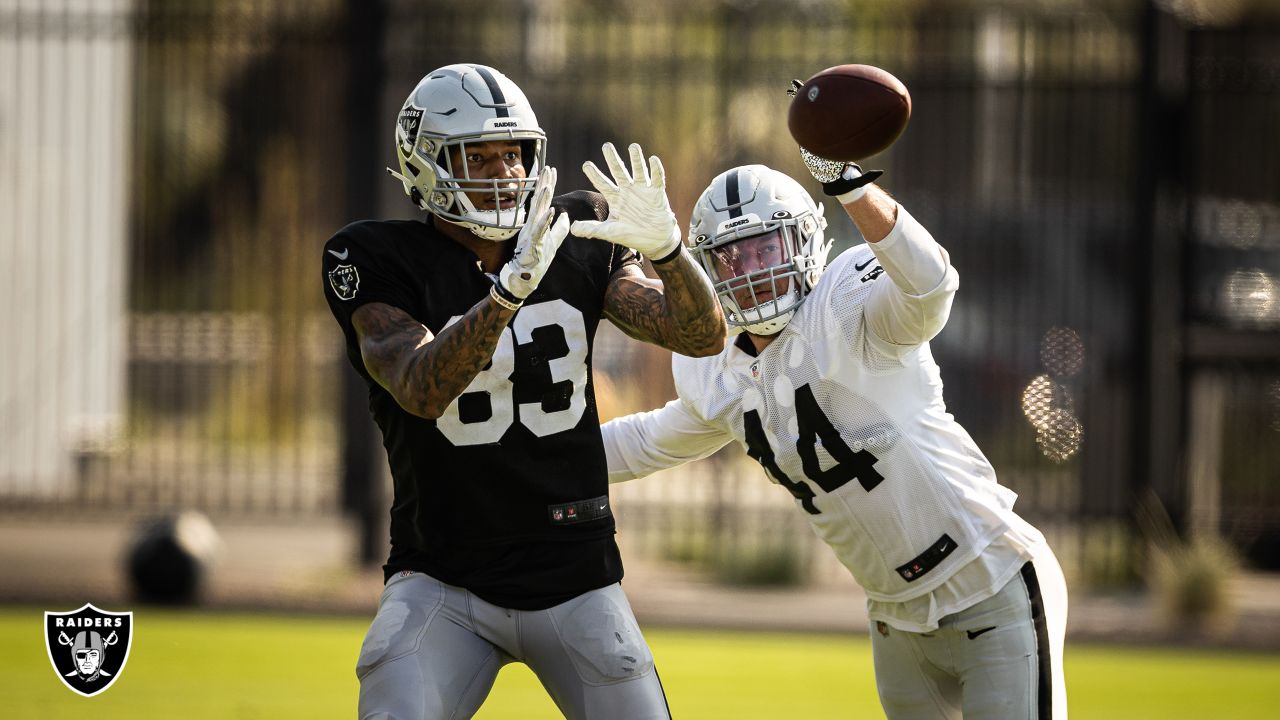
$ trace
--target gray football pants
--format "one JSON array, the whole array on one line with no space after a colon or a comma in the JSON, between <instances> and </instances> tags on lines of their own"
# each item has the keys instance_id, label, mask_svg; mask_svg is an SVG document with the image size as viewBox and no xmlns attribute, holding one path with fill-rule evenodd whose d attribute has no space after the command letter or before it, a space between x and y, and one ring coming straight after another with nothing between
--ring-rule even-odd
<instances>
[{"instance_id":1,"label":"gray football pants","mask_svg":"<svg viewBox=\"0 0 1280 720\"><path fill-rule=\"evenodd\" d=\"M616 584L588 592L564 603L542 611L511 610L487 603L464 589L447 585L423 573L399 572L385 586L376 615L364 641L356 670L360 683L359 720L429 720L473 717L486 698L502 665L519 661L530 666L566 718L667 719L670 715L652 657L621 587Z\"/></svg>"},{"instance_id":2,"label":"gray football pants","mask_svg":"<svg viewBox=\"0 0 1280 720\"><path fill-rule=\"evenodd\" d=\"M889 720L1067 720L1067 706L1062 660L1067 612L1067 589L1060 565L1047 546L1043 546L1016 576L992 597L958 613L941 618L937 631L926 633L904 632L875 621L870 624L877 687L882 705Z\"/></svg>"}]
</instances>

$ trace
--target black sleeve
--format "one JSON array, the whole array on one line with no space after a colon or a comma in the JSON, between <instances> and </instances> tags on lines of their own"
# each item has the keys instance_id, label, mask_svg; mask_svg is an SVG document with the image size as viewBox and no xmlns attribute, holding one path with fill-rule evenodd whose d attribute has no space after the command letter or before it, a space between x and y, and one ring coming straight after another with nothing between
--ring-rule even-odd
<instances>
[{"instance_id":1,"label":"black sleeve","mask_svg":"<svg viewBox=\"0 0 1280 720\"><path fill-rule=\"evenodd\" d=\"M572 220L605 220L608 215L608 205L606 200L600 193L589 191L575 191L556 197L552 205L562 212L567 212ZM622 245L608 244L610 251L606 274L610 277L626 265L641 265L641 254Z\"/></svg>"},{"instance_id":2,"label":"black sleeve","mask_svg":"<svg viewBox=\"0 0 1280 720\"><path fill-rule=\"evenodd\" d=\"M636 250L620 245L613 245L614 250L609 269L610 276L616 273L624 267L629 265L640 266L642 263L642 256Z\"/></svg>"},{"instance_id":3,"label":"black sleeve","mask_svg":"<svg viewBox=\"0 0 1280 720\"><path fill-rule=\"evenodd\" d=\"M385 245L374 230L361 222L340 229L324 246L322 268L325 297L334 317L342 328L350 346L357 346L356 334L351 324L351 316L357 308L365 304L377 302L393 306L412 314L414 297L404 272L399 269L400 263L390 256Z\"/></svg>"}]
</instances>

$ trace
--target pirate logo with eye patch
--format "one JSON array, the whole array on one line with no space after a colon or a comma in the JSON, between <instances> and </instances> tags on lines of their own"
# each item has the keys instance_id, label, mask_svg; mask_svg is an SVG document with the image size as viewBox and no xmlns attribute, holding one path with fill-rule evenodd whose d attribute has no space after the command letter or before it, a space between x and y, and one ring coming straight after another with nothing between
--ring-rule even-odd
<instances>
[{"instance_id":1,"label":"pirate logo with eye patch","mask_svg":"<svg viewBox=\"0 0 1280 720\"><path fill-rule=\"evenodd\" d=\"M117 680L128 658L132 636L132 612L117 613L100 610L89 603L72 612L44 612L46 644L51 663L59 679L71 690L85 697L94 696L104 691Z\"/></svg>"}]
</instances>

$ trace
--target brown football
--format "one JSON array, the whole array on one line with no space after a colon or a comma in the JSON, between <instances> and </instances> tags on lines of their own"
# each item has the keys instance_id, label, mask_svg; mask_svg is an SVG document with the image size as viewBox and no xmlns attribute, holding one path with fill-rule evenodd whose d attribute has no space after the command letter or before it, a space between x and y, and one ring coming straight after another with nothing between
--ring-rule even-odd
<instances>
[{"instance_id":1,"label":"brown football","mask_svg":"<svg viewBox=\"0 0 1280 720\"><path fill-rule=\"evenodd\" d=\"M847 64L828 68L810 77L796 92L789 109L788 128L797 143L819 157L837 161L856 162L888 149L905 129L911 114L911 98L903 82L884 70L870 65Z\"/></svg>"}]
</instances>

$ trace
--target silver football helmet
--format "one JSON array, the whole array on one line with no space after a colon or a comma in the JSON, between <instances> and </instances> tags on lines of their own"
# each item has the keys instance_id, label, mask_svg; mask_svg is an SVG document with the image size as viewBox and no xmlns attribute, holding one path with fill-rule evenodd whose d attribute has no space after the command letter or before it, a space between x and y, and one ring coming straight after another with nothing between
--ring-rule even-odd
<instances>
[{"instance_id":1,"label":"silver football helmet","mask_svg":"<svg viewBox=\"0 0 1280 720\"><path fill-rule=\"evenodd\" d=\"M780 333L816 284L825 267L832 242L823 235L827 225L821 204L816 204L799 183L782 173L762 165L746 165L729 170L716 177L698 200L693 211L687 244L710 278L724 310L728 324L760 336Z\"/></svg>"},{"instance_id":2,"label":"silver football helmet","mask_svg":"<svg viewBox=\"0 0 1280 720\"><path fill-rule=\"evenodd\" d=\"M402 183L405 191L416 205L449 222L461 225L480 237L498 242L514 236L525 223L526 206L545 161L546 137L525 95L515 83L493 68L474 64L454 64L434 70L421 80L408 97L398 115L395 138L400 171L387 170ZM525 178L471 179L465 160L468 142L513 141L520 143ZM467 197L467 193L490 192L494 195L493 209L480 209ZM502 210L501 199L515 195L515 206ZM456 147L463 161L455 168L451 149Z\"/></svg>"}]
</instances>

